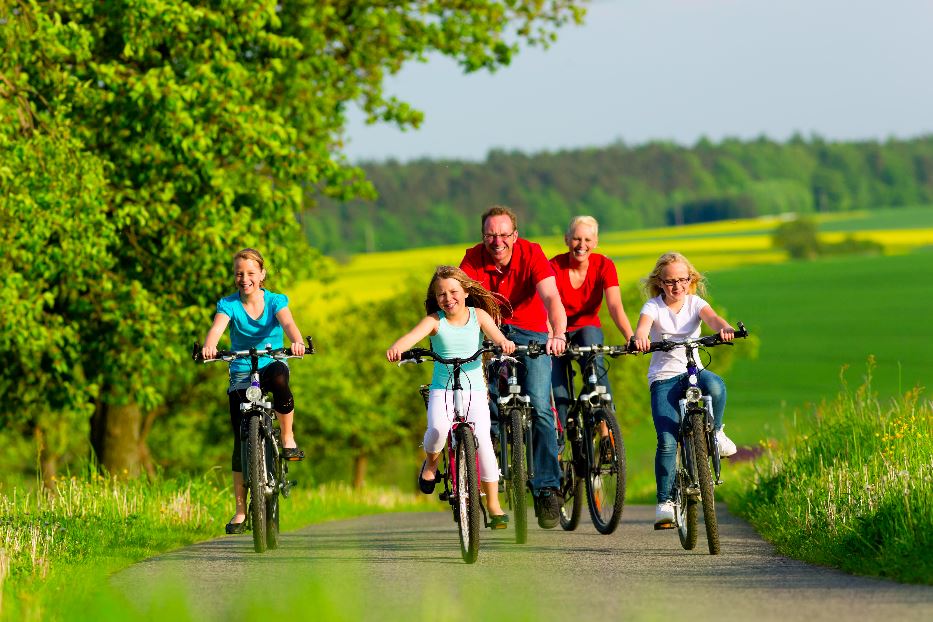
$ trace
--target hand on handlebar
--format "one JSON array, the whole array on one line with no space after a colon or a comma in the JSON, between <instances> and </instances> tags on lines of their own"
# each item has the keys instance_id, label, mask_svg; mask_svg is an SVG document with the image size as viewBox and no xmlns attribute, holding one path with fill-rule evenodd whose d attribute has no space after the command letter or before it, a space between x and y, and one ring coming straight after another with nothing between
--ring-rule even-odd
<instances>
[{"instance_id":1,"label":"hand on handlebar","mask_svg":"<svg viewBox=\"0 0 933 622\"><path fill-rule=\"evenodd\" d=\"M556 336L549 336L545 345L545 351L549 354L555 356L559 356L563 354L566 349L567 345L565 337L560 337Z\"/></svg>"},{"instance_id":2,"label":"hand on handlebar","mask_svg":"<svg viewBox=\"0 0 933 622\"><path fill-rule=\"evenodd\" d=\"M730 326L725 328L724 328L719 331L719 336L723 341L728 342L733 340L735 336L735 330Z\"/></svg>"},{"instance_id":3,"label":"hand on handlebar","mask_svg":"<svg viewBox=\"0 0 933 622\"><path fill-rule=\"evenodd\" d=\"M399 348L394 344L386 351L386 357L389 362L400 362L403 350Z\"/></svg>"},{"instance_id":4,"label":"hand on handlebar","mask_svg":"<svg viewBox=\"0 0 933 622\"><path fill-rule=\"evenodd\" d=\"M210 346L204 345L201 349L201 355L202 359L206 360L210 360L215 358L217 354L217 349L216 345Z\"/></svg>"},{"instance_id":5,"label":"hand on handlebar","mask_svg":"<svg viewBox=\"0 0 933 622\"><path fill-rule=\"evenodd\" d=\"M633 344L635 349L642 352L646 352L650 349L651 343L650 338L646 336L640 338L634 335L630 343Z\"/></svg>"},{"instance_id":6,"label":"hand on handlebar","mask_svg":"<svg viewBox=\"0 0 933 622\"><path fill-rule=\"evenodd\" d=\"M304 343L299 340L291 343L291 353L295 356L300 357L304 355L306 351L306 347Z\"/></svg>"},{"instance_id":7,"label":"hand on handlebar","mask_svg":"<svg viewBox=\"0 0 933 622\"><path fill-rule=\"evenodd\" d=\"M512 341L507 339L496 345L500 347L503 354L510 355L514 353L516 348L516 344Z\"/></svg>"}]
</instances>

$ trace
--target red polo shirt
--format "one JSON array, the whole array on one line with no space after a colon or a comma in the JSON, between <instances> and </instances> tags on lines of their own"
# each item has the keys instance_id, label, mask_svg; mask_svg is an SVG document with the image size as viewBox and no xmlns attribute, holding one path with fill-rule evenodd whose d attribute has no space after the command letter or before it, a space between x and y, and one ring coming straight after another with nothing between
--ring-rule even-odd
<instances>
[{"instance_id":1,"label":"red polo shirt","mask_svg":"<svg viewBox=\"0 0 933 622\"><path fill-rule=\"evenodd\" d=\"M496 267L495 262L482 243L467 250L460 266L470 277L478 281L488 290L504 297L511 304L512 311L502 306L503 322L523 329L539 332L547 332L547 314L542 299L537 295L536 284L548 277L553 277L554 273L540 245L523 239L518 238L512 248L512 254L509 264L501 271Z\"/></svg>"},{"instance_id":2,"label":"red polo shirt","mask_svg":"<svg viewBox=\"0 0 933 622\"><path fill-rule=\"evenodd\" d=\"M616 269L612 260L603 255L590 253L586 276L580 288L574 288L570 281L569 269L571 264L570 252L551 257L550 264L556 275L557 288L567 315L568 325L568 332L587 326L602 327L598 314L603 300L604 289L619 285Z\"/></svg>"}]
</instances>

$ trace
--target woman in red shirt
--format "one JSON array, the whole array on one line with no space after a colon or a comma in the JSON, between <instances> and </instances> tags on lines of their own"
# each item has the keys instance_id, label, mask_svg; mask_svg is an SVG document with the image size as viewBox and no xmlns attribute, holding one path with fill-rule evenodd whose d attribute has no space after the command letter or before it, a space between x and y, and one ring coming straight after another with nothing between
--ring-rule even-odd
<instances>
[{"instance_id":1,"label":"woman in red shirt","mask_svg":"<svg viewBox=\"0 0 933 622\"><path fill-rule=\"evenodd\" d=\"M570 251L551 258L550 263L555 272L557 288L567 315L567 343L581 345L604 344L604 338L599 317L599 312L604 296L611 317L626 342L635 334L623 308L616 269L611 259L603 255L592 252L598 245L598 222L592 216L575 216L570 223L564 239ZM564 357L552 357L552 391L562 426L566 424L567 412L571 399L567 366L571 360ZM601 356L597 361L601 383L611 392Z\"/></svg>"}]
</instances>

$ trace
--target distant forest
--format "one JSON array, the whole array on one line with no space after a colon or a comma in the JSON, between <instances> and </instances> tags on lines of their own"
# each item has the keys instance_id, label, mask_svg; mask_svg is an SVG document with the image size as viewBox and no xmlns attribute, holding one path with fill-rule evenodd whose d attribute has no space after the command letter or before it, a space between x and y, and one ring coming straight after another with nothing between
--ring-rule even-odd
<instances>
[{"instance_id":1,"label":"distant forest","mask_svg":"<svg viewBox=\"0 0 933 622\"><path fill-rule=\"evenodd\" d=\"M623 230L792 212L807 213L933 204L933 136L882 142L829 142L816 137L807 139L797 136L782 144L765 138L750 141L728 140L718 143L702 140L690 148L660 141L637 146L614 144L606 147L528 154L493 150L484 162L424 159L404 164L392 161L361 165L379 195L375 201L358 200L342 203L324 199L301 216L309 244L335 257L347 254L479 241L479 216L490 204L507 204L518 213L522 237L562 233L573 214L595 215L604 230Z\"/></svg>"}]
</instances>

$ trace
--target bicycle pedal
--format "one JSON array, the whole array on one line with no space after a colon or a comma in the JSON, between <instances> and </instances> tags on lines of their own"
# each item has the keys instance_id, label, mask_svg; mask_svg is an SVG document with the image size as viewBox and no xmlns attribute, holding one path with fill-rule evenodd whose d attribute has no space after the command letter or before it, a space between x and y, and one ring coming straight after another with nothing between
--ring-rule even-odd
<instances>
[{"instance_id":1,"label":"bicycle pedal","mask_svg":"<svg viewBox=\"0 0 933 622\"><path fill-rule=\"evenodd\" d=\"M672 522L668 523L654 523L654 530L664 530L673 529L677 526Z\"/></svg>"}]
</instances>

